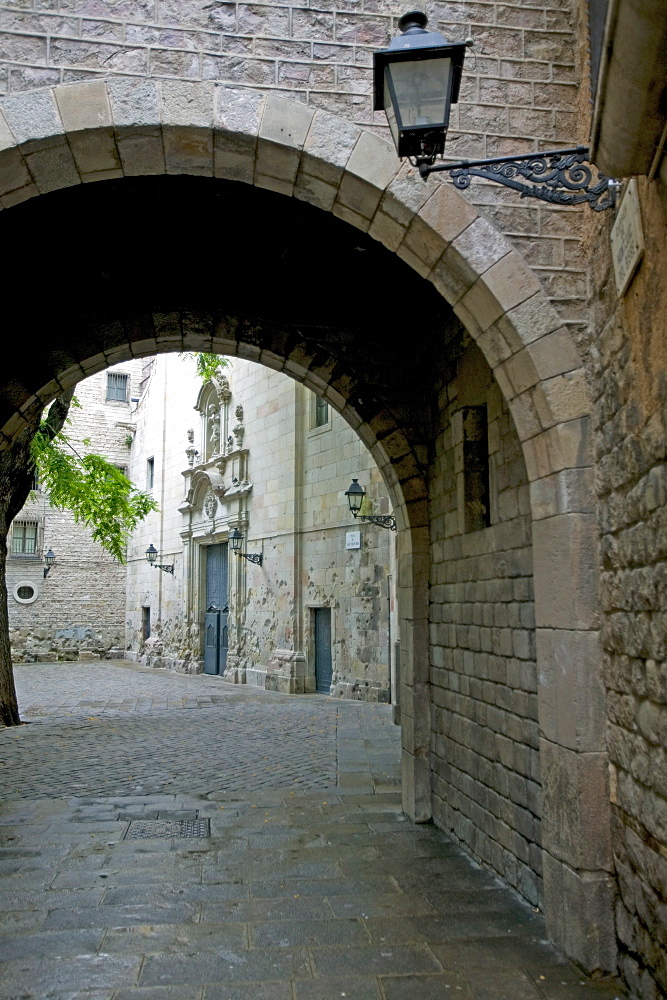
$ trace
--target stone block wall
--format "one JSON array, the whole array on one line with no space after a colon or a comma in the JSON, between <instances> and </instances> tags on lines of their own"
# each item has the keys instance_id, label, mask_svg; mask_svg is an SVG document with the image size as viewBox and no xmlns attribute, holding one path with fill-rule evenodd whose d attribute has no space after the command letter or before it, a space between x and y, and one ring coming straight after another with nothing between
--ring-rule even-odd
<instances>
[{"instance_id":1,"label":"stone block wall","mask_svg":"<svg viewBox=\"0 0 667 1000\"><path fill-rule=\"evenodd\" d=\"M518 437L497 385L477 348L469 344L461 353L451 380L442 390L441 426L437 437L430 498L432 569L430 596L432 728L431 757L434 821L499 873L535 906L541 902L540 780L530 512L527 477ZM470 472L464 465L467 414L472 409L486 408L487 428L489 509L483 513L488 526L471 525L467 518L465 480Z\"/></svg>"},{"instance_id":2,"label":"stone block wall","mask_svg":"<svg viewBox=\"0 0 667 1000\"><path fill-rule=\"evenodd\" d=\"M45 493L37 490L28 501L18 518L38 522L38 544L35 556L9 555L7 563L7 580L12 654L15 662L42 660L75 660L81 657L120 657L124 643L125 567L118 563L93 540L88 529L76 523L71 513L52 508ZM127 468L131 433L131 397L138 395L142 363L135 361L113 367L110 371L128 374L128 396L126 402L106 400L107 372L101 372L79 384L76 395L80 405L72 407L66 433L77 451L95 451L114 464ZM37 594L33 603L20 603L14 595L20 583L30 584ZM56 554L56 564L45 579L43 573L43 554L50 549Z\"/></svg>"},{"instance_id":3,"label":"stone block wall","mask_svg":"<svg viewBox=\"0 0 667 1000\"><path fill-rule=\"evenodd\" d=\"M612 843L619 890L616 912L620 967L636 994L651 999L667 996L667 706L667 467L665 460L667 425L667 219L659 185L638 181L646 254L623 299L617 298L609 252L609 228L614 219L592 220L590 231L591 256L597 294L592 301L593 320L598 331L599 354L594 368L598 514L601 537L601 629L604 679L607 690L608 718L607 737L611 771Z\"/></svg>"}]
</instances>

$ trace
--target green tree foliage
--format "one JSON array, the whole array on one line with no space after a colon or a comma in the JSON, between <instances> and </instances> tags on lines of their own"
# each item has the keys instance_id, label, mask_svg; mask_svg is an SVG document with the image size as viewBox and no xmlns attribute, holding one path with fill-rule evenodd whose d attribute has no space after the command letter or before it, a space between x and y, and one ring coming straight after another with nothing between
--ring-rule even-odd
<instances>
[{"instance_id":1,"label":"green tree foliage","mask_svg":"<svg viewBox=\"0 0 667 1000\"><path fill-rule=\"evenodd\" d=\"M227 367L229 363L226 357L221 355L201 352L196 353L192 352L185 352L179 356L192 359L195 361L197 375L201 380L204 383L213 379L221 368Z\"/></svg>"},{"instance_id":2,"label":"green tree foliage","mask_svg":"<svg viewBox=\"0 0 667 1000\"><path fill-rule=\"evenodd\" d=\"M40 481L47 490L50 504L56 508L70 510L76 522L85 524L92 529L92 537L120 562L125 562L125 545L136 524L159 506L151 496L136 489L130 481L121 471L98 454L92 453L80 455L63 432L51 437L43 425L32 440L31 453Z\"/></svg>"}]
</instances>

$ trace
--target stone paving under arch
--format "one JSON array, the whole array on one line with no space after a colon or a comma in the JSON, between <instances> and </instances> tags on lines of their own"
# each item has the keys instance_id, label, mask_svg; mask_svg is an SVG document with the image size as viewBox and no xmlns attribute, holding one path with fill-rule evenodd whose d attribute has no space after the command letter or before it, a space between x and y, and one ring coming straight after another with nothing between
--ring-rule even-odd
<instances>
[{"instance_id":1,"label":"stone paving under arch","mask_svg":"<svg viewBox=\"0 0 667 1000\"><path fill-rule=\"evenodd\" d=\"M168 674L115 663L19 665L16 672L20 701L28 726L0 731L2 802L0 809L0 996L5 1000L327 1000L342 997L364 1000L610 1000L626 996L615 981L590 981L546 942L543 919L431 825L413 826L400 810L398 730L387 706L278 695L230 686L216 678ZM176 837L174 829L206 826L209 836ZM227 739L227 778L221 754ZM204 780L198 763L209 765ZM131 758L133 774L122 773ZM187 757L190 767L173 765Z\"/></svg>"}]
</instances>

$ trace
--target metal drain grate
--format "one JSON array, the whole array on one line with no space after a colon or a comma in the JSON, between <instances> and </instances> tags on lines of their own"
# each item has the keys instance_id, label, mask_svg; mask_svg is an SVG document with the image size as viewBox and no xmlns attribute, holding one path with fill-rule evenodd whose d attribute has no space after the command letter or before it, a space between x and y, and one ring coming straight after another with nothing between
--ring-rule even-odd
<instances>
[{"instance_id":1,"label":"metal drain grate","mask_svg":"<svg viewBox=\"0 0 667 1000\"><path fill-rule=\"evenodd\" d=\"M208 819L188 820L135 820L130 823L124 839L157 838L185 838L206 837L210 836Z\"/></svg>"}]
</instances>

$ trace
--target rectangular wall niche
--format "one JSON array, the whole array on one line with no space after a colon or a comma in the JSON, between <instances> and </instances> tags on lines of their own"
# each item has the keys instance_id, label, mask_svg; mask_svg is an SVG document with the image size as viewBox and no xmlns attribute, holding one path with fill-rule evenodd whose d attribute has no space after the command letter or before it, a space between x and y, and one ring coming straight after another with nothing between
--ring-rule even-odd
<instances>
[{"instance_id":1,"label":"rectangular wall niche","mask_svg":"<svg viewBox=\"0 0 667 1000\"><path fill-rule=\"evenodd\" d=\"M489 450L487 405L462 407L453 415L452 426L454 439L457 480L458 506L461 523L460 527L463 532L477 531L490 525Z\"/></svg>"}]
</instances>

